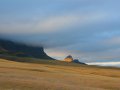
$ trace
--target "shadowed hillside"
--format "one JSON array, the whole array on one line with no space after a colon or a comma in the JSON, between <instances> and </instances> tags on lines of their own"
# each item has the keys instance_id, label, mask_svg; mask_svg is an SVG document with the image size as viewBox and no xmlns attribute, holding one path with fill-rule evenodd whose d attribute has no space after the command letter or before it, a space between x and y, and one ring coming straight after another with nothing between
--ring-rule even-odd
<instances>
[{"instance_id":1,"label":"shadowed hillside","mask_svg":"<svg viewBox=\"0 0 120 90\"><path fill-rule=\"evenodd\" d=\"M6 56L10 56L25 57L39 58L42 59L49 59L53 60L53 58L49 57L44 51L43 47L36 47L30 46L23 44L10 41L6 40L4 40L0 39L0 55L3 56L8 55Z\"/></svg>"}]
</instances>

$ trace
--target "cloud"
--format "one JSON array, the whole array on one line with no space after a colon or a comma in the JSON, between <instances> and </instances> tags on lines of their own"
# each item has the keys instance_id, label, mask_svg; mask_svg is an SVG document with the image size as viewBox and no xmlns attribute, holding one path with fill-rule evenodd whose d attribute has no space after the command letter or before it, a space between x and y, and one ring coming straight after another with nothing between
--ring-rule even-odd
<instances>
[{"instance_id":1,"label":"cloud","mask_svg":"<svg viewBox=\"0 0 120 90\"><path fill-rule=\"evenodd\" d=\"M120 62L95 62L91 63L86 63L90 65L94 65L107 66L119 66L120 68Z\"/></svg>"},{"instance_id":2,"label":"cloud","mask_svg":"<svg viewBox=\"0 0 120 90\"><path fill-rule=\"evenodd\" d=\"M1 28L0 33L9 34L14 33L18 34L17 33L21 34L25 33L24 34L43 33L53 32L54 31L61 30L66 27L68 27L74 24L77 20L78 19L80 18L75 16L65 15L67 16L63 16L47 17L43 19L45 20L32 20L25 23L24 20L22 22L18 21L8 21L8 23L2 23L0 26Z\"/></svg>"},{"instance_id":3,"label":"cloud","mask_svg":"<svg viewBox=\"0 0 120 90\"><path fill-rule=\"evenodd\" d=\"M70 13L70 14L63 15L59 16L61 15L56 16L46 17L42 19L38 17L37 20L33 18L30 19L32 20L13 20L7 21L4 23L1 22L0 29L1 27L0 33L5 34L27 34L42 33L50 33L56 31L54 32L59 31L66 30L72 27L79 26L77 25L81 26L85 26L85 25L98 22L99 20L103 20L106 16L105 14L92 13L88 15L82 14L77 13L73 12L75 14Z\"/></svg>"},{"instance_id":4,"label":"cloud","mask_svg":"<svg viewBox=\"0 0 120 90\"><path fill-rule=\"evenodd\" d=\"M120 36L115 36L111 38L106 41L103 42L106 43L110 45L118 45L116 46L120 45Z\"/></svg>"},{"instance_id":5,"label":"cloud","mask_svg":"<svg viewBox=\"0 0 120 90\"><path fill-rule=\"evenodd\" d=\"M120 20L119 21L120 15L119 8L120 8L119 4L120 0L98 0L100 1L92 0L50 0L52 1L46 0L45 1L39 0L30 0L29 2L24 0L18 1L14 0L10 1L6 1L2 0L0 3L0 37L5 38L16 41L30 44L40 46L38 45L42 45L44 46L47 53L52 56L56 58L62 59L69 54L72 54L74 58L79 58L81 61L86 62L95 62L106 61L104 62L111 61L119 61L120 59L119 53L120 53Z\"/></svg>"},{"instance_id":6,"label":"cloud","mask_svg":"<svg viewBox=\"0 0 120 90\"><path fill-rule=\"evenodd\" d=\"M42 30L39 32L46 32L57 31L58 29L61 30L66 27L68 27L74 24L77 20L78 19L80 18L72 15L66 15L64 16L60 16L50 17L42 21L38 22L38 23L35 27L36 30Z\"/></svg>"}]
</instances>

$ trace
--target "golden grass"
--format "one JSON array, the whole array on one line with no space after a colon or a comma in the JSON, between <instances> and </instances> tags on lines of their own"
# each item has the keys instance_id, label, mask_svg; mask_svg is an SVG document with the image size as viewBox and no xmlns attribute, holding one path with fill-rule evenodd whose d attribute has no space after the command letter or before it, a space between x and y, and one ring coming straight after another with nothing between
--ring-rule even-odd
<instances>
[{"instance_id":1,"label":"golden grass","mask_svg":"<svg viewBox=\"0 0 120 90\"><path fill-rule=\"evenodd\" d=\"M82 66L80 65L75 67L74 65L68 66L63 65L63 66L58 65L40 64L24 63L9 61L2 59L0 59L0 90L120 90L120 69L110 68L104 68L88 66Z\"/></svg>"}]
</instances>

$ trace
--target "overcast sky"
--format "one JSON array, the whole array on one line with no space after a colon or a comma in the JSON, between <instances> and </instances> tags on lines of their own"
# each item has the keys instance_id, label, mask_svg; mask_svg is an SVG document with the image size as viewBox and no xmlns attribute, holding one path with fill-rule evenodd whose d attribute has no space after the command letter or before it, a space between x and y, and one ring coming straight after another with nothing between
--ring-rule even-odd
<instances>
[{"instance_id":1,"label":"overcast sky","mask_svg":"<svg viewBox=\"0 0 120 90\"><path fill-rule=\"evenodd\" d=\"M120 0L0 0L0 37L2 38L6 38L11 40L15 40L19 42L29 43L30 44L45 47L45 51L51 56L58 59L65 59L63 58L70 54L75 58L79 58L80 60L81 61L90 63L91 62L120 62L120 9Z\"/></svg>"}]
</instances>

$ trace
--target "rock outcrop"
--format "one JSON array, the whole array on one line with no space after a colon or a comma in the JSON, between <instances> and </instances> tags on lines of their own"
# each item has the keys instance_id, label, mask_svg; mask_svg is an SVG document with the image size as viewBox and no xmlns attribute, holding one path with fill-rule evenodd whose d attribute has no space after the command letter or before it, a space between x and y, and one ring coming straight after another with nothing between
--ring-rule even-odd
<instances>
[{"instance_id":1,"label":"rock outcrop","mask_svg":"<svg viewBox=\"0 0 120 90\"><path fill-rule=\"evenodd\" d=\"M70 55L68 56L64 59L65 62L72 63L70 62L81 64L87 65L85 63L81 62L77 59L72 59L74 58Z\"/></svg>"},{"instance_id":2,"label":"rock outcrop","mask_svg":"<svg viewBox=\"0 0 120 90\"><path fill-rule=\"evenodd\" d=\"M64 60L66 62L72 62L73 61L73 57L71 55L67 56Z\"/></svg>"}]
</instances>

